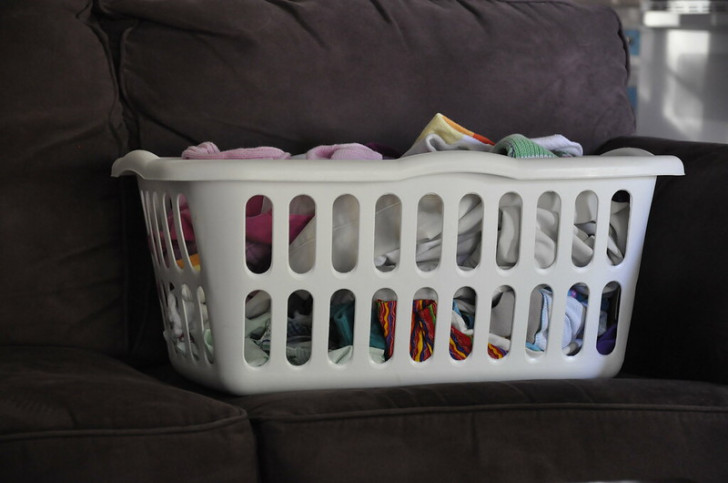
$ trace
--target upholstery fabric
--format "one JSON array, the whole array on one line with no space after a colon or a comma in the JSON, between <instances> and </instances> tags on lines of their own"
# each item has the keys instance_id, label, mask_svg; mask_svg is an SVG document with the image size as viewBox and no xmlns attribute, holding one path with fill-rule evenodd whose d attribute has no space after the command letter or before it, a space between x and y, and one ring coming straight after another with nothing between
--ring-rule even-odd
<instances>
[{"instance_id":1,"label":"upholstery fabric","mask_svg":"<svg viewBox=\"0 0 728 483\"><path fill-rule=\"evenodd\" d=\"M407 0L392 2L357 0L344 2L272 0L154 1L153 6L142 0L101 0L100 7L109 15L139 20L121 39L120 83L139 128L138 145L159 155L179 155L186 146L210 139L223 149L269 145L296 153L315 145L348 142L377 142L404 151L437 111L493 139L517 132L531 136L560 133L583 144L587 153L611 137L632 133L635 120L625 93L629 65L618 18L610 9L564 1L490 0L448 1Z\"/></svg>"},{"instance_id":2,"label":"upholstery fabric","mask_svg":"<svg viewBox=\"0 0 728 483\"><path fill-rule=\"evenodd\" d=\"M0 252L3 258L3 275L0 279L0 345L13 344L67 345L87 348L121 356L127 348L127 334L123 323L122 294L121 223L117 182L108 176L112 160L126 150L126 132L121 119L121 109L111 65L100 34L89 18L91 6L87 0L45 0L36 2L9 1L0 3L0 53L4 72L0 100L0 139L3 176L0 181Z\"/></svg>"},{"instance_id":3,"label":"upholstery fabric","mask_svg":"<svg viewBox=\"0 0 728 483\"><path fill-rule=\"evenodd\" d=\"M641 148L656 154L672 154L678 156L684 164L686 176L658 178L646 237L624 367L628 372L654 377L680 378L728 383L728 355L719 341L728 340L728 306L716 287L723 287L728 273L728 259L724 255L728 240L728 225L720 219L722 211L728 204L728 189L714 180L728 177L728 146L722 144L676 141L653 138L628 137L613 140L605 145L602 151L624 146Z\"/></svg>"},{"instance_id":4,"label":"upholstery fabric","mask_svg":"<svg viewBox=\"0 0 728 483\"><path fill-rule=\"evenodd\" d=\"M631 134L635 122L626 94L628 59L617 16L607 8L559 0L87 0L0 1L0 79L0 159L5 175L0 182L0 253L4 258L0 293L0 481L31 482L434 481L576 482L614 480L728 482L728 387L710 382L664 379L559 380L447 384L385 389L309 391L235 397L198 386L169 371L165 350L161 343L161 321L135 180L109 177L113 159L138 146L163 155L177 155L188 145L211 139L223 149L270 144L297 153L319 144L374 141L403 151L437 111L493 139L517 132L531 136L559 133L583 144L588 154L613 137ZM640 375L726 382L725 309L714 288L724 286L726 228L705 215L723 203L726 147L622 138L604 148L633 143L657 153L674 151L686 161L687 178L659 180L632 327L626 367ZM124 362L144 366L145 375Z\"/></svg>"},{"instance_id":5,"label":"upholstery fabric","mask_svg":"<svg viewBox=\"0 0 728 483\"><path fill-rule=\"evenodd\" d=\"M688 479L703 482L722 482L728 478L725 450L728 444L728 388L711 384L635 379L606 380L496 382L366 390L296 392L247 397L236 402L248 412L258 435L261 473L265 481L337 481L337 477L354 482L478 481L539 482Z\"/></svg>"},{"instance_id":6,"label":"upholstery fabric","mask_svg":"<svg viewBox=\"0 0 728 483\"><path fill-rule=\"evenodd\" d=\"M0 383L3 389L0 403L0 473L4 481L89 481L148 482L171 481L243 481L242 476L255 482L256 454L254 436L244 411L218 401L162 384L107 356L78 349L5 347L0 349Z\"/></svg>"}]
</instances>

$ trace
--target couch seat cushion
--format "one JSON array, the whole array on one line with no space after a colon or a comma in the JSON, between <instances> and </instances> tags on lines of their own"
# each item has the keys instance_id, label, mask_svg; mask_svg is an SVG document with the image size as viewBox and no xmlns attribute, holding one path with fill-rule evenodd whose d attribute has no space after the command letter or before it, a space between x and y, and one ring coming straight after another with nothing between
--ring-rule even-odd
<instances>
[{"instance_id":1,"label":"couch seat cushion","mask_svg":"<svg viewBox=\"0 0 728 483\"><path fill-rule=\"evenodd\" d=\"M140 373L120 362L105 356L77 349L5 347L0 349L0 450L0 480L7 482L26 481L122 481L126 482L197 481L239 481L256 478L255 441L244 409L166 385Z\"/></svg>"},{"instance_id":2,"label":"couch seat cushion","mask_svg":"<svg viewBox=\"0 0 728 483\"><path fill-rule=\"evenodd\" d=\"M616 480L682 478L703 482L728 481L728 463L724 453L728 445L728 387L701 383L639 379L498 382L358 390L334 390L260 395L233 400L248 412L259 438L260 470L266 481L339 481L346 474L346 481L406 482L411 481L488 481L527 482Z\"/></svg>"}]
</instances>

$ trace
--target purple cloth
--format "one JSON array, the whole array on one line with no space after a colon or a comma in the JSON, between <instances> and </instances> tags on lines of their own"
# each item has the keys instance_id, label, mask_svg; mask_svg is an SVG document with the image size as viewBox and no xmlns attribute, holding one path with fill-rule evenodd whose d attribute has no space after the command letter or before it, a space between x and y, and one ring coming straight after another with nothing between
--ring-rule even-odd
<instances>
[{"instance_id":1,"label":"purple cloth","mask_svg":"<svg viewBox=\"0 0 728 483\"><path fill-rule=\"evenodd\" d=\"M403 153L392 147L377 143L373 142L365 143L365 146L381 154L384 159L394 159L402 157Z\"/></svg>"},{"instance_id":2,"label":"purple cloth","mask_svg":"<svg viewBox=\"0 0 728 483\"><path fill-rule=\"evenodd\" d=\"M359 143L350 143L348 144L324 145L313 148L306 153L306 159L336 159L340 160L351 159L374 160L379 160L383 159L381 154Z\"/></svg>"},{"instance_id":3,"label":"purple cloth","mask_svg":"<svg viewBox=\"0 0 728 483\"><path fill-rule=\"evenodd\" d=\"M291 157L290 154L277 148L264 146L252 148L239 148L230 150L222 151L212 142L204 142L196 146L189 146L182 154L182 159L287 159Z\"/></svg>"},{"instance_id":4,"label":"purple cloth","mask_svg":"<svg viewBox=\"0 0 728 483\"><path fill-rule=\"evenodd\" d=\"M612 324L597 340L597 349L599 353L604 355L609 354L613 351L616 344L617 324Z\"/></svg>"}]
</instances>

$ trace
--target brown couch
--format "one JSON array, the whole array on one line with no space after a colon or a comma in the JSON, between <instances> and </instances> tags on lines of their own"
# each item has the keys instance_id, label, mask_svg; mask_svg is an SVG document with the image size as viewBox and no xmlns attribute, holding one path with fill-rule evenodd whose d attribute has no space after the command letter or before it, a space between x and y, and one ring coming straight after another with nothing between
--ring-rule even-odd
<instances>
[{"instance_id":1,"label":"brown couch","mask_svg":"<svg viewBox=\"0 0 728 483\"><path fill-rule=\"evenodd\" d=\"M261 0L9 0L0 4L0 160L3 170L0 186L0 307L0 480L5 482L190 481L488 481L523 482L617 480L728 482L728 303L728 227L720 220L721 207L728 205L728 145L633 137L634 116L625 92L630 64L619 21L612 10L559 0L352 0L345 2ZM177 157L187 146L211 139L222 148L267 145L298 153L318 144L375 141L403 151L437 111L494 138L517 132L533 137L561 132L593 154L624 145L681 157L687 176L658 180L648 231L623 372L614 379L486 382L369 389L317 390L235 397L189 383L170 370L161 333L162 326L135 180L110 178L112 161L134 148Z\"/></svg>"}]
</instances>

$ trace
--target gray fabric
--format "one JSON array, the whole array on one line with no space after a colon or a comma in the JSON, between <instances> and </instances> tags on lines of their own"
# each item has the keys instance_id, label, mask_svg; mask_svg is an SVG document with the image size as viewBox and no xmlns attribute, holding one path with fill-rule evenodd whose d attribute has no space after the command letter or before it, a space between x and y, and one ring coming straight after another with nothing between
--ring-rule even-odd
<instances>
[{"instance_id":1,"label":"gray fabric","mask_svg":"<svg viewBox=\"0 0 728 483\"><path fill-rule=\"evenodd\" d=\"M5 347L0 350L0 480L7 482L77 482L246 481L256 481L256 446L251 427L243 410L196 394L164 385L106 356L78 349Z\"/></svg>"},{"instance_id":2,"label":"gray fabric","mask_svg":"<svg viewBox=\"0 0 728 483\"><path fill-rule=\"evenodd\" d=\"M632 373L653 377L683 378L728 383L728 353L723 345L728 338L728 306L724 297L728 258L725 253L728 245L728 225L714 217L714 210L728 205L728 195L724 180L728 178L728 145L636 137L627 137L610 141L602 150L608 150L626 146L644 149L656 154L671 154L679 157L684 164L686 175L681 177L660 177L657 181L645 242L635 300L624 369Z\"/></svg>"},{"instance_id":3,"label":"gray fabric","mask_svg":"<svg viewBox=\"0 0 728 483\"><path fill-rule=\"evenodd\" d=\"M403 151L437 111L493 139L516 132L531 136L559 133L583 144L588 153L612 137L632 133L634 120L626 95L627 56L617 17L609 9L561 0L353 0L347 1L223 0L42 0L0 2L0 57L3 63L0 115L3 179L0 183L0 249L4 261L0 293L0 481L391 481L576 481L630 479L689 478L706 482L728 480L724 448L728 445L728 394L724 386L683 381L642 380L546 381L437 385L410 388L299 392L235 398L183 382L165 365L150 372L165 382L142 375L109 355L148 360L167 357L160 343L161 323L134 181L117 182L108 176L112 161L131 147L142 147L163 155L178 155L187 145L210 139L223 148L271 144L296 153L318 144L375 141ZM675 337L693 305L655 285L635 311L636 338L629 337L632 352L649 349L635 367L656 375L701 376L704 362L712 379L725 381L724 356L709 334L721 334L718 302L703 307L697 317L704 323L694 341L711 348L689 363L674 356L678 341L650 347L652 331L662 317L672 317L664 337ZM669 195L658 193L658 230L649 245L670 234L668 209L700 187L689 183ZM675 265L675 272L693 282L701 272L689 270L691 260L709 267L722 253L717 244L696 258ZM663 312L646 319L652 299L674 296ZM698 182L707 184L722 173L713 157ZM646 260L646 268L656 273L667 252ZM688 203L678 222L688 223L699 206ZM696 246L675 236L669 247ZM702 206L714 202L712 191L703 191Z\"/></svg>"},{"instance_id":4,"label":"gray fabric","mask_svg":"<svg viewBox=\"0 0 728 483\"><path fill-rule=\"evenodd\" d=\"M122 227L117 182L108 176L112 161L127 149L115 78L99 32L90 18L91 4L84 0L45 0L36 2L0 2L0 57L2 61L2 88L0 92L0 158L3 174L0 184L0 250L3 274L0 278L0 344L41 344L83 347L122 356L128 349L127 332L123 322L123 268L121 234Z\"/></svg>"},{"instance_id":5,"label":"gray fabric","mask_svg":"<svg viewBox=\"0 0 728 483\"><path fill-rule=\"evenodd\" d=\"M297 482L337 481L342 474L350 482L458 481L533 482L602 481L666 481L681 478L703 482L722 482L728 479L725 449L728 445L728 390L725 386L679 381L618 379L610 380L497 382L345 391L315 391L254 396L236 400L248 412L259 438L261 474L267 482Z\"/></svg>"},{"instance_id":6,"label":"gray fabric","mask_svg":"<svg viewBox=\"0 0 728 483\"><path fill-rule=\"evenodd\" d=\"M345 2L273 0L156 1L153 9L143 0L101 0L101 6L107 13L128 16L141 20L123 37L120 72L122 87L139 125L139 146L162 155L178 155L186 146L210 139L222 148L270 145L298 153L314 145L344 142L378 142L404 151L437 111L494 140L517 131L531 137L559 133L583 144L587 152L612 137L633 132L634 118L626 96L627 56L617 16L605 7L580 5L567 1L388 1L355 0Z\"/></svg>"}]
</instances>

